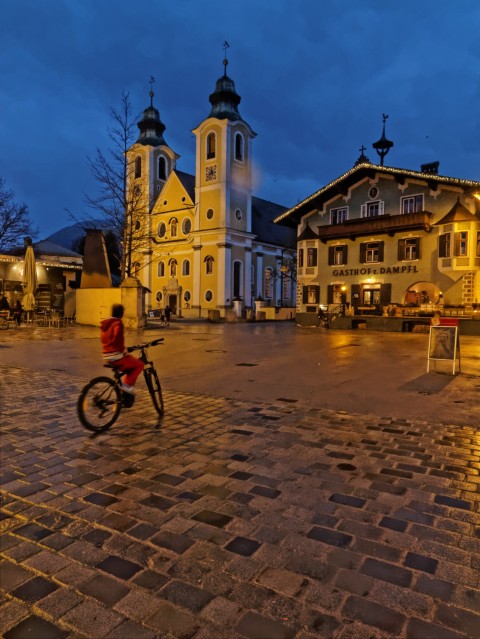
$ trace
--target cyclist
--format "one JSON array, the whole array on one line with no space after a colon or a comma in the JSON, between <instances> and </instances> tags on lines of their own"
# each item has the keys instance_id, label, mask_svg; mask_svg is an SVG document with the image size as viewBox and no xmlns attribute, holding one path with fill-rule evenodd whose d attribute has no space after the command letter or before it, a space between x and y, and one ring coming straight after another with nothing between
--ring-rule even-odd
<instances>
[{"instance_id":1,"label":"cyclist","mask_svg":"<svg viewBox=\"0 0 480 639\"><path fill-rule=\"evenodd\" d=\"M120 304L112 304L111 317L102 321L100 326L101 330L100 338L102 346L102 352L104 361L125 373L124 381L121 385L124 399L124 406L131 407L135 401L134 386L138 377L144 368L144 363L127 352L125 348L124 337L124 327L122 319L124 312L124 307Z\"/></svg>"}]
</instances>

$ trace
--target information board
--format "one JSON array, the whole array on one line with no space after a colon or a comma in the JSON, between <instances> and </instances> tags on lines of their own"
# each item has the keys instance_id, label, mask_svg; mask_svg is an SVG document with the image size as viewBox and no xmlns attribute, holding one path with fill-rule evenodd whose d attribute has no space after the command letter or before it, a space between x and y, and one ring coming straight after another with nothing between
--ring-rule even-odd
<instances>
[{"instance_id":1,"label":"information board","mask_svg":"<svg viewBox=\"0 0 480 639\"><path fill-rule=\"evenodd\" d=\"M457 358L459 362L459 372L460 370L460 354L458 332L458 326L434 325L430 327L427 372L430 370L430 361L453 361L453 374L455 374L455 366Z\"/></svg>"}]
</instances>

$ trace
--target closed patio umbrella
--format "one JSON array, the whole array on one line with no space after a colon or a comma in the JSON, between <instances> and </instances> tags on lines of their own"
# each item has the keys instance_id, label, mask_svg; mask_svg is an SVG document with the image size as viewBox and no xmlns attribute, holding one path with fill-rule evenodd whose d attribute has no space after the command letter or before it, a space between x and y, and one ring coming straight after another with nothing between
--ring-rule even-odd
<instances>
[{"instance_id":1,"label":"closed patio umbrella","mask_svg":"<svg viewBox=\"0 0 480 639\"><path fill-rule=\"evenodd\" d=\"M23 309L29 313L35 309L35 294L38 284L36 270L36 263L34 251L32 244L32 240L27 237L25 241L26 245L26 249L24 261L23 277L22 281L24 292L22 303Z\"/></svg>"}]
</instances>

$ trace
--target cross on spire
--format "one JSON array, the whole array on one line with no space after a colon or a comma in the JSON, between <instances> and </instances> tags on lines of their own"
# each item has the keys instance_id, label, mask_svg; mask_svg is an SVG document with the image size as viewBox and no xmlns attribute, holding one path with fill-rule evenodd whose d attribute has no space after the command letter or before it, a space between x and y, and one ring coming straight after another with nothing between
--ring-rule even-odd
<instances>
[{"instance_id":1,"label":"cross on spire","mask_svg":"<svg viewBox=\"0 0 480 639\"><path fill-rule=\"evenodd\" d=\"M153 85L155 82L155 80L153 76L151 74L149 82L150 86L150 90L149 94L151 99L151 105L149 106L153 107L153 100L154 94L153 89Z\"/></svg>"},{"instance_id":2,"label":"cross on spire","mask_svg":"<svg viewBox=\"0 0 480 639\"><path fill-rule=\"evenodd\" d=\"M228 62L227 55L227 50L230 46L229 43L225 40L223 45L224 53L224 58L223 62L224 66L224 76L228 75L226 74Z\"/></svg>"}]
</instances>

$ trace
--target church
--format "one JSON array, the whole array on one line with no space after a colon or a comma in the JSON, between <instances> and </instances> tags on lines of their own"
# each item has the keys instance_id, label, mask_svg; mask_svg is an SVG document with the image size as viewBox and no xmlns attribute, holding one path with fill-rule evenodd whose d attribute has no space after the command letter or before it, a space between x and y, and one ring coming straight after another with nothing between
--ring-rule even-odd
<instances>
[{"instance_id":1,"label":"church","mask_svg":"<svg viewBox=\"0 0 480 639\"><path fill-rule=\"evenodd\" d=\"M279 226L272 221L285 212L287 208L252 195L252 149L256 134L240 114L238 107L241 99L232 80L227 74L228 59L224 59L224 74L217 81L214 90L209 97L211 108L206 118L193 130L196 140L195 176L176 169L179 156L166 142L164 136L165 127L153 102L154 93L150 91L150 104L138 123L139 137L128 151L129 180L128 189L143 202L141 217L131 222L146 240L133 251L133 273L147 290L146 311L164 310L167 305L176 317L225 317L229 309L235 308L239 318L255 306L255 301L277 309L295 307L296 294L295 283L296 226Z\"/></svg>"}]
</instances>

